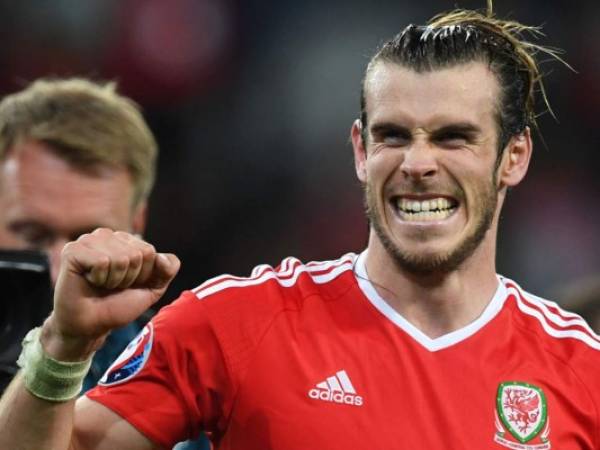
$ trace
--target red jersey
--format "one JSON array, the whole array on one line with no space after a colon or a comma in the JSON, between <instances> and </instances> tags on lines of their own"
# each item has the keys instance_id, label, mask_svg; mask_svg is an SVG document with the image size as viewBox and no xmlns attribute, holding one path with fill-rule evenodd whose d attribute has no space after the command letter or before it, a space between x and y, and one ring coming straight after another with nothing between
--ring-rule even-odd
<instances>
[{"instance_id":1,"label":"red jersey","mask_svg":"<svg viewBox=\"0 0 600 450\"><path fill-rule=\"evenodd\" d=\"M257 267L249 278L223 276L210 280L162 310L107 372L101 385L86 395L114 410L156 443L167 448L206 429L217 449L253 450L360 449L550 449L567 450L600 449L600 340L579 316L563 311L555 304L526 293L515 282L499 276L497 291L480 317L466 327L432 340L403 318L380 297L366 276L363 255L348 254L335 261L304 264L289 257L276 270L266 265Z\"/></svg>"}]
</instances>

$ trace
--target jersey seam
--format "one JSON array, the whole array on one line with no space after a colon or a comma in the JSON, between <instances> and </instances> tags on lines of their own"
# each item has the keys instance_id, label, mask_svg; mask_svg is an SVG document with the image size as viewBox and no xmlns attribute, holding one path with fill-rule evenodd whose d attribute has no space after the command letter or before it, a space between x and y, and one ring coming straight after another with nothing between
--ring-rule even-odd
<instances>
[{"instance_id":1,"label":"jersey seam","mask_svg":"<svg viewBox=\"0 0 600 450\"><path fill-rule=\"evenodd\" d=\"M201 425L201 430L196 429L191 421L188 426L188 439L196 439L201 433L212 432L212 430L207 430L206 424L210 422L207 418L203 412L202 417ZM219 336L216 332L213 325L211 320L210 313L207 313L210 323L210 330L213 335L219 344L219 352L222 358L228 375L230 379L232 379L231 372L228 365L226 356L223 350ZM194 416L192 408L188 404L185 400L185 397L181 391L180 393L180 389L177 389L178 396L188 412L188 417Z\"/></svg>"},{"instance_id":2,"label":"jersey seam","mask_svg":"<svg viewBox=\"0 0 600 450\"><path fill-rule=\"evenodd\" d=\"M204 308L210 327L210 329L216 340L218 344L218 350L222 357L225 369L230 382L234 386L235 386L233 371L229 358L227 354L224 350L224 346L220 337L219 333L217 332L213 322L212 314L208 308ZM231 414L231 411L224 415L226 424L228 426ZM232 398L235 399L237 388L234 387L234 392ZM219 439L224 435L219 429ZM208 430L204 429L202 431L206 432ZM232 400L232 406L233 404L234 400ZM222 429L228 428L226 426ZM219 422L217 420L217 425Z\"/></svg>"},{"instance_id":3,"label":"jersey seam","mask_svg":"<svg viewBox=\"0 0 600 450\"><path fill-rule=\"evenodd\" d=\"M226 424L229 426L232 414L236 404L237 404L239 391L244 383L247 376L247 370L243 377L239 379L239 383L235 383L235 375L229 358L227 354L224 350L224 347L218 334L215 331L215 335L219 343L219 349L223 357L226 364L227 371L234 387L232 395L231 407L226 416ZM274 314L272 319L265 327L265 331L264 331L254 347L251 356L254 356L262 341L280 315L288 311L294 311L294 309L283 308ZM211 327L214 333L214 328L211 319Z\"/></svg>"},{"instance_id":4,"label":"jersey seam","mask_svg":"<svg viewBox=\"0 0 600 450\"><path fill-rule=\"evenodd\" d=\"M173 378L173 374L169 368L172 363L172 367L178 367L173 360L177 355L171 356L171 352L167 351L166 345L158 346L157 350L161 351L164 355L163 360L170 363L159 369L162 373L166 374L165 378L173 381L172 390L176 397L178 402L183 406L183 408L187 413L186 417L190 418L194 416L192 408L185 399L185 396ZM186 420L186 432L188 439L193 438L195 430L194 426L191 420ZM181 352L185 349L180 348ZM168 346L171 348L174 346L170 345ZM175 348L179 348L176 345Z\"/></svg>"},{"instance_id":5,"label":"jersey seam","mask_svg":"<svg viewBox=\"0 0 600 450\"><path fill-rule=\"evenodd\" d=\"M600 437L599 416L598 406L592 395L588 385L571 366L571 365L560 356L555 353L550 346L548 346L544 343L543 346L546 352L564 365L576 378L584 388L594 408L594 412L596 427L595 438L594 436L595 444L595 448L599 448ZM523 332L535 335L537 339L540 337L540 333L530 329L519 323L519 319L512 322ZM516 311L511 311L514 316ZM538 340L543 342L545 341L540 339Z\"/></svg>"}]
</instances>

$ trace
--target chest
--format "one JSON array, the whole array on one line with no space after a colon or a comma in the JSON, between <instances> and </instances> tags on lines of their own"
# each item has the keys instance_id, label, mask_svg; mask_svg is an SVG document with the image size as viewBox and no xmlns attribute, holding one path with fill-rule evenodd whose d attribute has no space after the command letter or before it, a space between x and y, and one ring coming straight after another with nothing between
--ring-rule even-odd
<instances>
[{"instance_id":1,"label":"chest","mask_svg":"<svg viewBox=\"0 0 600 450\"><path fill-rule=\"evenodd\" d=\"M427 351L402 331L391 327L371 327L366 323L294 323L283 320L274 326L264 338L242 380L226 433L219 448L254 449L340 449L359 448L404 449L459 448L543 450L553 448L564 450L594 448L595 411L578 380L563 366L530 345L480 335L476 338L436 352Z\"/></svg>"}]
</instances>

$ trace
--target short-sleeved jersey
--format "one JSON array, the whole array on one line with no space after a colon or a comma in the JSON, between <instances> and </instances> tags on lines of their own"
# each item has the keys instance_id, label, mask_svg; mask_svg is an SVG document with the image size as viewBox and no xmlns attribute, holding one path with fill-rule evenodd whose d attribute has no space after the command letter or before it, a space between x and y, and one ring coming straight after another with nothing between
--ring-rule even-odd
<instances>
[{"instance_id":1,"label":"short-sleeved jersey","mask_svg":"<svg viewBox=\"0 0 600 450\"><path fill-rule=\"evenodd\" d=\"M509 279L498 277L498 289L481 316L465 327L435 339L426 336L388 305L367 278L363 255L348 254L336 261L307 263L289 257L278 267L258 266L248 278L221 275L184 294L176 301L163 309L132 343L88 396L118 413L156 443L167 448L206 429L217 449L237 450L374 449L544 449L573 450L600 449L600 340L579 316L563 311L554 303L530 295Z\"/></svg>"}]
</instances>

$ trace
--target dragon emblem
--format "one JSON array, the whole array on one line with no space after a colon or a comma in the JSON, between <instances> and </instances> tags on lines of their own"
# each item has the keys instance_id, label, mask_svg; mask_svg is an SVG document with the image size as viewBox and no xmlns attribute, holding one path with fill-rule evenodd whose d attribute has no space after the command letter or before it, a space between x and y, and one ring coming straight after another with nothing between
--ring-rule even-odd
<instances>
[{"instance_id":1,"label":"dragon emblem","mask_svg":"<svg viewBox=\"0 0 600 450\"><path fill-rule=\"evenodd\" d=\"M512 423L516 425L521 433L527 434L530 428L535 424L540 413L539 407L540 403L540 398L537 392L532 389L528 390L524 389L522 390L506 388L503 406L505 410L511 411L508 415L507 419Z\"/></svg>"},{"instance_id":2,"label":"dragon emblem","mask_svg":"<svg viewBox=\"0 0 600 450\"><path fill-rule=\"evenodd\" d=\"M545 395L539 387L527 383L519 382L506 382L499 385L497 397L497 415L504 426L510 433L515 438L522 443L530 441L536 437L544 427L547 421L547 408ZM543 441L545 436L541 436Z\"/></svg>"}]
</instances>

